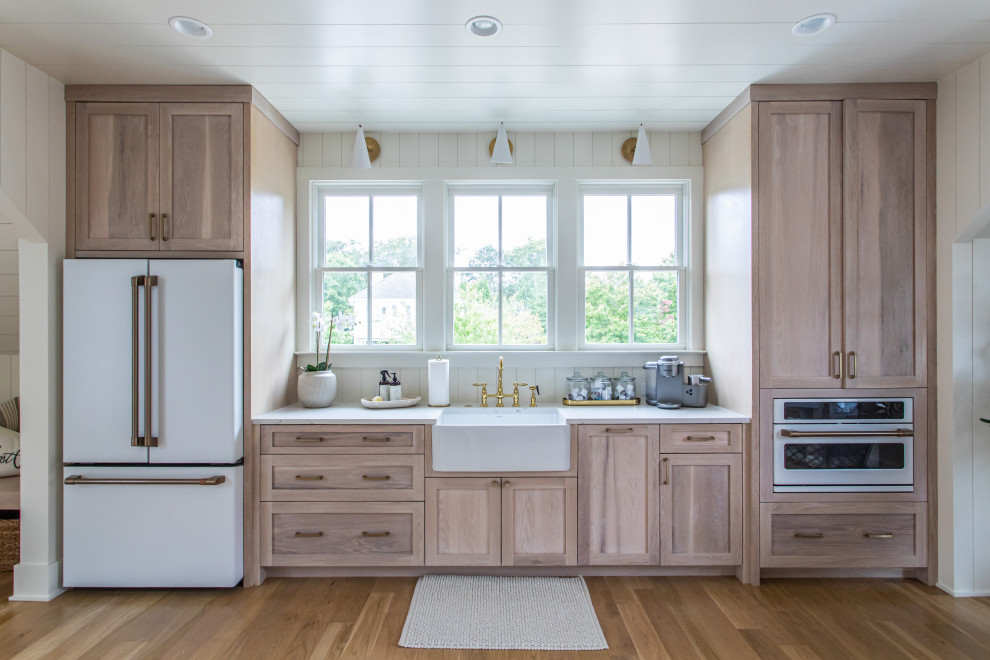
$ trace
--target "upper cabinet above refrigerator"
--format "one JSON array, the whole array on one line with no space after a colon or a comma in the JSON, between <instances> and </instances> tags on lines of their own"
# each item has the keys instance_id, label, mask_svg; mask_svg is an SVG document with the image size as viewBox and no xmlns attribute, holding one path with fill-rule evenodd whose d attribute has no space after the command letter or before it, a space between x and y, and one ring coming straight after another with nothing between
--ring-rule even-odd
<instances>
[{"instance_id":1,"label":"upper cabinet above refrigerator","mask_svg":"<svg viewBox=\"0 0 990 660\"><path fill-rule=\"evenodd\" d=\"M68 260L64 262L64 462L71 463L231 464L243 457L243 272L234 260Z\"/></svg>"},{"instance_id":2,"label":"upper cabinet above refrigerator","mask_svg":"<svg viewBox=\"0 0 990 660\"><path fill-rule=\"evenodd\" d=\"M87 102L73 104L75 123L71 125L75 154L69 179L74 192L70 205L70 222L74 222L74 250L84 253L116 251L141 252L239 252L244 249L245 183L243 103L173 103Z\"/></svg>"}]
</instances>

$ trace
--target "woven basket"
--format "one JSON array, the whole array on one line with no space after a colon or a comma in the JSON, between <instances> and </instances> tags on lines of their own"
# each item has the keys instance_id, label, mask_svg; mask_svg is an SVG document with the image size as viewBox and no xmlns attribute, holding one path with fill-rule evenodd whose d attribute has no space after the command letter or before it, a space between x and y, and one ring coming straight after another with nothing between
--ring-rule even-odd
<instances>
[{"instance_id":1,"label":"woven basket","mask_svg":"<svg viewBox=\"0 0 990 660\"><path fill-rule=\"evenodd\" d=\"M0 519L0 572L9 572L13 570L13 566L19 562L20 551L19 544L20 535L19 532L19 519Z\"/></svg>"}]
</instances>

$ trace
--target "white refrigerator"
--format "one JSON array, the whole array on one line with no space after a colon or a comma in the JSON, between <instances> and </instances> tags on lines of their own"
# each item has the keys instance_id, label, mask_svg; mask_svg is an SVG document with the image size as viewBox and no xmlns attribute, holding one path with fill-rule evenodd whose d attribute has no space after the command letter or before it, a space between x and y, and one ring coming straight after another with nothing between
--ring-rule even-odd
<instances>
[{"instance_id":1,"label":"white refrigerator","mask_svg":"<svg viewBox=\"0 0 990 660\"><path fill-rule=\"evenodd\" d=\"M63 584L67 587L230 587L242 580L243 566L243 271L235 260L76 259L64 261L63 313L63 463Z\"/></svg>"}]
</instances>

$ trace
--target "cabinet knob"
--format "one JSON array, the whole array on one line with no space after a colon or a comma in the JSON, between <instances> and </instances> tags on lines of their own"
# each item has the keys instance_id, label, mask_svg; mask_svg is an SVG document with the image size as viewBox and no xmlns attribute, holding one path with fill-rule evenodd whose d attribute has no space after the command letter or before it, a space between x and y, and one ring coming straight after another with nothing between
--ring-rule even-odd
<instances>
[{"instance_id":1,"label":"cabinet knob","mask_svg":"<svg viewBox=\"0 0 990 660\"><path fill-rule=\"evenodd\" d=\"M491 487L498 487L499 485L499 481L497 480L493 480L491 483Z\"/></svg>"},{"instance_id":2,"label":"cabinet knob","mask_svg":"<svg viewBox=\"0 0 990 660\"><path fill-rule=\"evenodd\" d=\"M509 481L505 481L503 485L503 488L507 488L511 486L511 482Z\"/></svg>"}]
</instances>

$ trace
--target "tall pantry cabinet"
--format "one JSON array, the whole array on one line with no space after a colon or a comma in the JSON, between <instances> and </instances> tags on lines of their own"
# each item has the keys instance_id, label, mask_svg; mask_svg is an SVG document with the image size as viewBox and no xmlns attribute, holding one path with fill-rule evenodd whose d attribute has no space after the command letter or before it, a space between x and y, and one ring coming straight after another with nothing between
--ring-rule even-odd
<instances>
[{"instance_id":1,"label":"tall pantry cabinet","mask_svg":"<svg viewBox=\"0 0 990 660\"><path fill-rule=\"evenodd\" d=\"M725 396L719 403L753 415L748 467L745 581L758 582L762 569L843 566L842 553L775 561L779 540L766 532L799 509L807 523L827 518L836 525L854 524L856 515L893 521L911 507L915 536L922 540L907 550L871 556L851 547L847 566L886 568L928 567L916 574L930 583L935 575L934 437L925 438L936 422L927 402L934 399L934 316L934 84L867 84L859 85L753 85L703 131L706 209L706 335L710 368ZM784 395L795 398L915 396L917 464L928 465L913 493L773 493L771 443L772 397ZM747 309L720 304L726 300L753 301ZM740 239L753 249L739 257ZM741 369L739 355L753 358ZM736 333L719 330L730 322Z\"/></svg>"},{"instance_id":2,"label":"tall pantry cabinet","mask_svg":"<svg viewBox=\"0 0 990 660\"><path fill-rule=\"evenodd\" d=\"M251 420L256 415L285 405L295 399L293 353L294 300L284 292L295 290L295 183L299 132L251 86L68 85L64 93L67 106L67 257L237 259L244 268L244 385L245 529L258 529L259 441ZM258 539L249 537L244 544L245 586L260 583Z\"/></svg>"}]
</instances>

